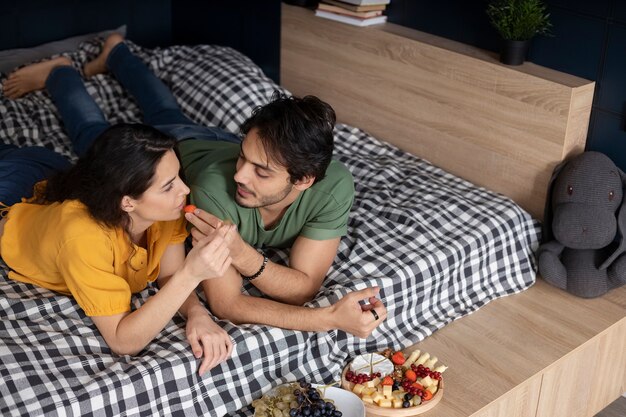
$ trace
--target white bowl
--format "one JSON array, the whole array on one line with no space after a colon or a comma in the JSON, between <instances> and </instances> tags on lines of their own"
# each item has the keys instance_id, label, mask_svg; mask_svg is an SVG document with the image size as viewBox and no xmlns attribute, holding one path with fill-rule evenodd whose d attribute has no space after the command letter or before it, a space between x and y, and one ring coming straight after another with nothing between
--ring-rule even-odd
<instances>
[{"instance_id":1,"label":"white bowl","mask_svg":"<svg viewBox=\"0 0 626 417\"><path fill-rule=\"evenodd\" d=\"M332 400L335 405L336 409L342 412L342 417L365 417L365 406L361 399L353 393L339 387L322 385L323 384L310 384L314 387L321 391L325 400ZM295 382L293 383L288 383L275 387L266 393L264 396L275 396L280 388L292 384L296 384Z\"/></svg>"}]
</instances>

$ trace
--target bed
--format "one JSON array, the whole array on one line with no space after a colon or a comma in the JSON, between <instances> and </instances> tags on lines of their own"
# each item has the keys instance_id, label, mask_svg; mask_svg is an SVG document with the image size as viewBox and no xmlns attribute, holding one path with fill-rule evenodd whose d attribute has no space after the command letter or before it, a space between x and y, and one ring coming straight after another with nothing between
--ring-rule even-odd
<instances>
[{"instance_id":1,"label":"bed","mask_svg":"<svg viewBox=\"0 0 626 417\"><path fill-rule=\"evenodd\" d=\"M546 365L577 350L588 356L588 351L578 348L601 333L612 340L617 350L624 345L624 304L616 292L592 305L584 305L592 322L560 349L550 346L546 355L531 361L539 349L531 346L523 361L513 362L513 370L506 370L507 357L498 357L481 336L511 349L513 343L524 341L506 328L519 322L515 307L544 298L557 303L549 308L558 312L562 305L579 308L576 300L537 282L533 254L539 241L538 202L524 209L509 198L460 178L453 168L440 168L392 144L389 132L372 134L358 128L366 118L350 120L351 108L358 110L356 96L346 95L345 102L337 102L323 90L324 83L313 84L298 68L309 63L283 55L283 88L268 80L249 59L228 47L204 46L151 49L131 46L171 88L187 114L200 123L215 124L233 132L255 105L263 104L278 87L297 94L316 93L336 107L340 122L336 129L336 157L346 164L355 176L357 192L347 237L343 239L335 263L312 306L329 305L351 289L379 284L391 317L369 338L362 341L342 332L314 333L289 331L265 326L237 326L221 321L235 342L234 356L202 379L195 374L197 363L185 343L183 321L177 316L139 356L112 356L96 329L70 299L7 279L5 267L0 282L0 373L4 383L0 388L0 414L5 415L251 415L250 402L282 382L305 377L316 382L335 381L350 356L387 347L406 348L419 342L452 366L446 397L430 415L469 415L506 396L511 404L538 404L537 380ZM0 98L0 136L20 145L42 144L73 158L60 123L45 93L38 93L13 103ZM112 122L139 120L133 101L108 76L98 76L86 85ZM283 38L294 24L308 24L308 11L285 6L283 10ZM77 66L98 52L97 41L86 41L71 55ZM614 396L614 386L626 377L606 366L597 371L612 374L607 397ZM488 368L485 385L471 373L473 364ZM157 290L152 286L132 299L136 307ZM289 44L300 39L292 33L288 41L283 39L283 54L295 53ZM542 340L543 331L534 330L525 335L529 341ZM271 256L278 261L287 259L287 252L277 251ZM309 52L316 45L305 44L294 49ZM620 365L623 355L608 355ZM536 170L546 175L548 163ZM550 321L544 329L556 331ZM557 330L556 341L566 334ZM326 76L326 85L332 85L332 77ZM337 73L351 69L337 66ZM542 189L538 179L533 191ZM536 320L542 312L533 311ZM472 398L461 398L464 391Z\"/></svg>"}]
</instances>

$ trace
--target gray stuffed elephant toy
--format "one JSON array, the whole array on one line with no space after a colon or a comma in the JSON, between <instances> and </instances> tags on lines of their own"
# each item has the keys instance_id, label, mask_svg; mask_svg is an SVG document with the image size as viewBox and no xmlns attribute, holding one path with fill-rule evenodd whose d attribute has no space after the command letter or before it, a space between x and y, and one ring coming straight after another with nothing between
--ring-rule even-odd
<instances>
[{"instance_id":1,"label":"gray stuffed elephant toy","mask_svg":"<svg viewBox=\"0 0 626 417\"><path fill-rule=\"evenodd\" d=\"M555 169L549 188L544 217L542 243L538 251L538 266L540 275L549 283L580 297L590 298L599 296L626 283L626 240L624 236L626 224L626 210L624 202L624 187L626 176L606 155L598 152L585 152L563 163Z\"/></svg>"}]
</instances>

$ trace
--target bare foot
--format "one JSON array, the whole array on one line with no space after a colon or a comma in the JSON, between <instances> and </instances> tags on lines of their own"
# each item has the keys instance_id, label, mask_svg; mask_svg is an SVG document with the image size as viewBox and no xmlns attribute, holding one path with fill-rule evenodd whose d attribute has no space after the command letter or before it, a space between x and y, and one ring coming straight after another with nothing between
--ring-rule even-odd
<instances>
[{"instance_id":1,"label":"bare foot","mask_svg":"<svg viewBox=\"0 0 626 417\"><path fill-rule=\"evenodd\" d=\"M117 33L112 33L114 34L109 35L103 44L101 53L93 60L85 64L83 68L83 72L86 77L91 77L98 74L105 73L107 70L106 65L106 61L110 52L113 48L115 46L124 40L123 36Z\"/></svg>"},{"instance_id":2,"label":"bare foot","mask_svg":"<svg viewBox=\"0 0 626 417\"><path fill-rule=\"evenodd\" d=\"M26 66L10 74L3 85L4 96L11 99L17 99L33 91L41 90L45 88L45 83L48 76L53 69L59 66L67 66L71 65L70 59L66 57L58 57L50 60Z\"/></svg>"}]
</instances>

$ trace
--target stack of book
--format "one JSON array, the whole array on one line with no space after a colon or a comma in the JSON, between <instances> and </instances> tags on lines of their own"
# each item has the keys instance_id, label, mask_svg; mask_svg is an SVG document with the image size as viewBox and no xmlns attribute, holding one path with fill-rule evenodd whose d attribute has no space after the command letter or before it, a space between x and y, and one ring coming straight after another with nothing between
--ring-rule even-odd
<instances>
[{"instance_id":1,"label":"stack of book","mask_svg":"<svg viewBox=\"0 0 626 417\"><path fill-rule=\"evenodd\" d=\"M366 26L383 23L387 20L387 16L382 14L390 0L322 0L319 4L316 10L316 16L338 21L358 26Z\"/></svg>"}]
</instances>

